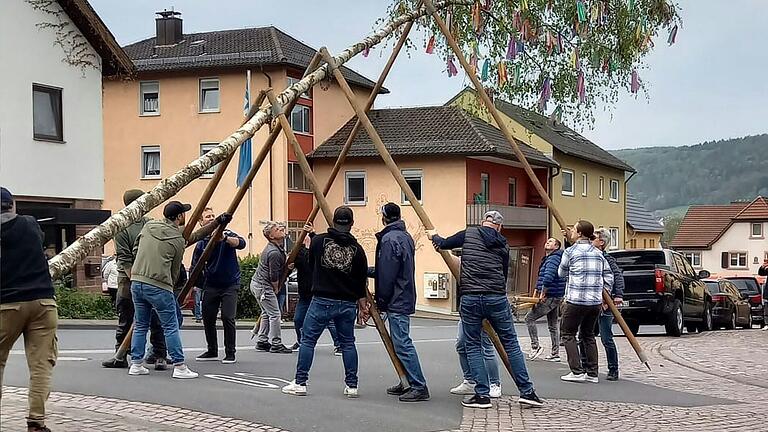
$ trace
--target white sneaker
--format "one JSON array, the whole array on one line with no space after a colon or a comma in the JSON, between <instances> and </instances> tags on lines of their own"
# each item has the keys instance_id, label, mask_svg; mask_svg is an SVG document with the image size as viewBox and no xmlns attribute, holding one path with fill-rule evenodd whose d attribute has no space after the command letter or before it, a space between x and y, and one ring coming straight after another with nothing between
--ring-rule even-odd
<instances>
[{"instance_id":1,"label":"white sneaker","mask_svg":"<svg viewBox=\"0 0 768 432\"><path fill-rule=\"evenodd\" d=\"M764 331L768 331L768 325L764 325L761 330Z\"/></svg>"},{"instance_id":2,"label":"white sneaker","mask_svg":"<svg viewBox=\"0 0 768 432\"><path fill-rule=\"evenodd\" d=\"M550 362L560 362L561 360L560 356L558 355L551 355L544 357L544 360Z\"/></svg>"},{"instance_id":3,"label":"white sneaker","mask_svg":"<svg viewBox=\"0 0 768 432\"><path fill-rule=\"evenodd\" d=\"M450 394L461 395L474 395L475 384L472 383L464 379L463 382L450 390Z\"/></svg>"},{"instance_id":4,"label":"white sneaker","mask_svg":"<svg viewBox=\"0 0 768 432\"><path fill-rule=\"evenodd\" d=\"M128 374L134 376L143 375L147 375L150 373L149 369L144 366L141 364L131 364Z\"/></svg>"},{"instance_id":5,"label":"white sneaker","mask_svg":"<svg viewBox=\"0 0 768 432\"><path fill-rule=\"evenodd\" d=\"M282 393L289 394L297 396L307 396L307 385L302 385L296 384L296 381L292 381L287 385L281 388Z\"/></svg>"},{"instance_id":6,"label":"white sneaker","mask_svg":"<svg viewBox=\"0 0 768 432\"><path fill-rule=\"evenodd\" d=\"M537 347L539 348L534 349L532 348L529 354L529 360L534 360L540 356L543 352L544 350L542 346Z\"/></svg>"},{"instance_id":7,"label":"white sneaker","mask_svg":"<svg viewBox=\"0 0 768 432\"><path fill-rule=\"evenodd\" d=\"M593 383L597 384L599 382L599 378L597 376L591 377L593 376L586 375L585 378L585 382Z\"/></svg>"},{"instance_id":8,"label":"white sneaker","mask_svg":"<svg viewBox=\"0 0 768 432\"><path fill-rule=\"evenodd\" d=\"M585 382L586 380L586 374L575 374L571 371L568 375L561 376L561 380L571 382Z\"/></svg>"},{"instance_id":9,"label":"white sneaker","mask_svg":"<svg viewBox=\"0 0 768 432\"><path fill-rule=\"evenodd\" d=\"M181 364L183 365L178 365L174 367L174 372L173 370L172 378L181 379L191 379L199 377L198 373L194 372L188 368L185 364Z\"/></svg>"},{"instance_id":10,"label":"white sneaker","mask_svg":"<svg viewBox=\"0 0 768 432\"><path fill-rule=\"evenodd\" d=\"M500 398L502 394L502 389L501 384L490 384L490 389L489 396L492 398Z\"/></svg>"},{"instance_id":11,"label":"white sneaker","mask_svg":"<svg viewBox=\"0 0 768 432\"><path fill-rule=\"evenodd\" d=\"M357 387L353 388L349 387L350 386L345 386L344 392L342 393L349 398L358 398L359 396Z\"/></svg>"}]
</instances>

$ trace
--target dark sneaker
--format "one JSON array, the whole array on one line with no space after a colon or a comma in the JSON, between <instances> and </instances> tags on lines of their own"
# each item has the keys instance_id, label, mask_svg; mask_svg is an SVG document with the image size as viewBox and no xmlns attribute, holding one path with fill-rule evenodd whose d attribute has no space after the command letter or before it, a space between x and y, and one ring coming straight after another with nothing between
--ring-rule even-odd
<instances>
[{"instance_id":1,"label":"dark sneaker","mask_svg":"<svg viewBox=\"0 0 768 432\"><path fill-rule=\"evenodd\" d=\"M256 345L256 350L258 351L262 351L269 352L271 348L271 344L267 342L257 342Z\"/></svg>"},{"instance_id":2,"label":"dark sneaker","mask_svg":"<svg viewBox=\"0 0 768 432\"><path fill-rule=\"evenodd\" d=\"M168 361L166 359L162 358L158 358L155 362L154 368L158 371L162 371L167 370L168 365Z\"/></svg>"},{"instance_id":3,"label":"dark sneaker","mask_svg":"<svg viewBox=\"0 0 768 432\"><path fill-rule=\"evenodd\" d=\"M111 359L104 361L101 363L102 367L107 368L128 368L128 363L127 359L121 359L111 358Z\"/></svg>"},{"instance_id":4,"label":"dark sneaker","mask_svg":"<svg viewBox=\"0 0 768 432\"><path fill-rule=\"evenodd\" d=\"M386 390L387 394L392 395L396 395L398 396L406 394L410 389L410 387L404 387L402 383L397 384L397 385L390 387Z\"/></svg>"},{"instance_id":5,"label":"dark sneaker","mask_svg":"<svg viewBox=\"0 0 768 432\"><path fill-rule=\"evenodd\" d=\"M492 405L490 397L477 395L476 394L472 396L461 401L464 407L484 409L488 409L492 407Z\"/></svg>"},{"instance_id":6,"label":"dark sneaker","mask_svg":"<svg viewBox=\"0 0 768 432\"><path fill-rule=\"evenodd\" d=\"M27 426L27 432L51 432L51 430L45 426L37 424L38 423L28 423Z\"/></svg>"},{"instance_id":7,"label":"dark sneaker","mask_svg":"<svg viewBox=\"0 0 768 432\"><path fill-rule=\"evenodd\" d=\"M609 372L607 375L607 380L610 381L618 381L619 379L619 375L618 371L614 372Z\"/></svg>"},{"instance_id":8,"label":"dark sneaker","mask_svg":"<svg viewBox=\"0 0 768 432\"><path fill-rule=\"evenodd\" d=\"M217 361L218 359L218 353L216 352L207 351L196 357L195 361Z\"/></svg>"},{"instance_id":9,"label":"dark sneaker","mask_svg":"<svg viewBox=\"0 0 768 432\"><path fill-rule=\"evenodd\" d=\"M341 347L334 347L334 351L333 352L334 356L342 356L342 351Z\"/></svg>"},{"instance_id":10,"label":"dark sneaker","mask_svg":"<svg viewBox=\"0 0 768 432\"><path fill-rule=\"evenodd\" d=\"M542 400L536 395L535 391L531 391L530 393L523 395L522 394L518 400L518 404L534 407L540 407L544 404Z\"/></svg>"},{"instance_id":11,"label":"dark sneaker","mask_svg":"<svg viewBox=\"0 0 768 432\"><path fill-rule=\"evenodd\" d=\"M150 354L145 358L144 363L148 365L154 365L156 362L158 357L153 354Z\"/></svg>"},{"instance_id":12,"label":"dark sneaker","mask_svg":"<svg viewBox=\"0 0 768 432\"><path fill-rule=\"evenodd\" d=\"M234 354L229 354L224 357L221 362L224 364L232 364L236 363L236 359Z\"/></svg>"},{"instance_id":13,"label":"dark sneaker","mask_svg":"<svg viewBox=\"0 0 768 432\"><path fill-rule=\"evenodd\" d=\"M421 389L410 388L407 392L399 397L399 401L404 402L416 402L427 401L431 398L428 390L425 386L425 388Z\"/></svg>"},{"instance_id":14,"label":"dark sneaker","mask_svg":"<svg viewBox=\"0 0 768 432\"><path fill-rule=\"evenodd\" d=\"M291 350L296 351L299 349L300 345L298 342L295 342L290 348Z\"/></svg>"},{"instance_id":15,"label":"dark sneaker","mask_svg":"<svg viewBox=\"0 0 768 432\"><path fill-rule=\"evenodd\" d=\"M294 351L287 347L282 344L278 344L280 345L272 345L269 351L271 353L286 354L290 354Z\"/></svg>"}]
</instances>

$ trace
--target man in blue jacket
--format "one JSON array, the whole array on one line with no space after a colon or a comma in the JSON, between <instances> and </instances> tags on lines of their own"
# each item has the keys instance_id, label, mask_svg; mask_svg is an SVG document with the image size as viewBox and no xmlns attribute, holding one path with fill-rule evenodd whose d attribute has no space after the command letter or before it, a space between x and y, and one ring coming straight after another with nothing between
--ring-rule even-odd
<instances>
[{"instance_id":1,"label":"man in blue jacket","mask_svg":"<svg viewBox=\"0 0 768 432\"><path fill-rule=\"evenodd\" d=\"M375 302L380 312L386 313L394 347L397 356L403 364L410 387L406 387L401 383L386 390L389 395L399 395L400 402L416 402L429 400L430 396L415 348L409 334L410 316L415 313L416 295L415 283L414 242L401 218L401 210L399 206L390 202L381 207L382 222L385 226L383 230L376 234L377 239L375 267L369 267L367 274L375 279Z\"/></svg>"},{"instance_id":2,"label":"man in blue jacket","mask_svg":"<svg viewBox=\"0 0 768 432\"><path fill-rule=\"evenodd\" d=\"M228 364L235 363L235 345L236 329L235 320L237 305L238 291L240 287L240 269L236 251L245 248L246 244L245 240L237 234L229 230L224 230L204 268L204 282L202 286L202 311L204 328L207 345L207 351L197 357L196 361L218 361L218 347L216 323L217 316L220 308L224 332L225 356L221 363ZM193 255L191 268L194 268L211 238L210 236L197 243ZM213 213L212 209L207 208L204 213Z\"/></svg>"},{"instance_id":3,"label":"man in blue jacket","mask_svg":"<svg viewBox=\"0 0 768 432\"><path fill-rule=\"evenodd\" d=\"M536 287L535 296L541 296L540 300L527 315L525 320L531 340L531 351L529 355L530 361L538 358L545 349L539 344L536 321L546 315L551 341L551 353L544 360L555 362L560 362L559 349L560 336L558 323L559 315L559 309L562 302L565 289L565 280L559 277L558 270L562 257L561 242L554 238L549 238L545 244L545 254L540 266Z\"/></svg>"}]
</instances>

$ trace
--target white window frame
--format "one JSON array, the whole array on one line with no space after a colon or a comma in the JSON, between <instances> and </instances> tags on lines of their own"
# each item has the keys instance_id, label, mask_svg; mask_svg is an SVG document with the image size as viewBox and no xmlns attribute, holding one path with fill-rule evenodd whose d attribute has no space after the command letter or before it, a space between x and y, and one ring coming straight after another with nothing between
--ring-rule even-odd
<instances>
[{"instance_id":1,"label":"white window frame","mask_svg":"<svg viewBox=\"0 0 768 432\"><path fill-rule=\"evenodd\" d=\"M612 202L619 202L620 200L620 186L619 181L615 179L611 179L610 181L609 194L609 200ZM613 194L614 190L613 187L614 183L616 186L616 195L615 198Z\"/></svg>"},{"instance_id":2,"label":"white window frame","mask_svg":"<svg viewBox=\"0 0 768 432\"><path fill-rule=\"evenodd\" d=\"M599 199L604 199L604 188L605 178L601 176L599 178Z\"/></svg>"},{"instance_id":3,"label":"white window frame","mask_svg":"<svg viewBox=\"0 0 768 432\"><path fill-rule=\"evenodd\" d=\"M311 107L304 105L298 104L294 106L292 111L288 117L289 123L291 126L292 130L296 133L304 135L312 135L311 129L312 119L312 112ZM298 130L293 121L294 116L294 112L298 110L304 110L305 108L308 113L309 124L304 125L304 120L305 118L302 114L302 128Z\"/></svg>"},{"instance_id":4,"label":"white window frame","mask_svg":"<svg viewBox=\"0 0 768 432\"><path fill-rule=\"evenodd\" d=\"M561 194L565 196L569 196L573 197L575 194L575 174L573 170L563 169L561 171ZM565 176L566 174L570 175L571 179L571 186L570 191L565 190Z\"/></svg>"},{"instance_id":5,"label":"white window frame","mask_svg":"<svg viewBox=\"0 0 768 432\"><path fill-rule=\"evenodd\" d=\"M298 162L288 161L288 168L287 172L288 190L294 192L308 193L312 193L310 185L308 180L304 174ZM294 176L297 170L301 172L304 184L298 187L295 183Z\"/></svg>"},{"instance_id":6,"label":"white window frame","mask_svg":"<svg viewBox=\"0 0 768 432\"><path fill-rule=\"evenodd\" d=\"M609 249L614 250L619 249L619 228L617 227L609 227L608 229L611 236L611 242L609 246Z\"/></svg>"},{"instance_id":7,"label":"white window frame","mask_svg":"<svg viewBox=\"0 0 768 432\"><path fill-rule=\"evenodd\" d=\"M517 206L517 199L516 178L514 177L510 177L508 181L507 199L508 203L506 203L510 206ZM509 202L509 195L510 187L512 188L514 200L510 200L513 202Z\"/></svg>"},{"instance_id":8,"label":"white window frame","mask_svg":"<svg viewBox=\"0 0 768 432\"><path fill-rule=\"evenodd\" d=\"M290 87L301 80L301 78L297 78L289 76L287 76L287 80L288 86L286 87ZM310 87L308 91L304 93L303 92L299 97L311 100L312 98L311 94L312 88Z\"/></svg>"},{"instance_id":9,"label":"white window frame","mask_svg":"<svg viewBox=\"0 0 768 432\"><path fill-rule=\"evenodd\" d=\"M216 113L220 112L221 100L221 94L220 79L217 77L212 77L208 78L203 78L199 79L198 84L198 92L199 113ZM204 97L203 93L204 87L203 89L204 84L213 83L214 81L216 84L216 90L218 93L218 105L214 108L204 109L203 106ZM211 89L205 89L208 90L213 90Z\"/></svg>"},{"instance_id":10,"label":"white window frame","mask_svg":"<svg viewBox=\"0 0 768 432\"><path fill-rule=\"evenodd\" d=\"M588 193L588 177L587 173L582 173L582 189L581 196L583 197L587 197Z\"/></svg>"},{"instance_id":11,"label":"white window frame","mask_svg":"<svg viewBox=\"0 0 768 432\"><path fill-rule=\"evenodd\" d=\"M419 202L423 204L423 194L424 184L423 169L414 168L412 169L402 169L401 172L402 175L407 181L409 178L414 179L418 178L420 183L420 189L417 195L415 189L413 193L420 197ZM411 205L407 198L405 194L401 188L401 205Z\"/></svg>"},{"instance_id":12,"label":"white window frame","mask_svg":"<svg viewBox=\"0 0 768 432\"><path fill-rule=\"evenodd\" d=\"M218 146L218 143L200 143L200 156L202 156L217 146ZM211 178L214 176L221 163L221 162L210 168L199 177L205 179Z\"/></svg>"},{"instance_id":13,"label":"white window frame","mask_svg":"<svg viewBox=\"0 0 768 432\"><path fill-rule=\"evenodd\" d=\"M367 205L367 175L366 171L362 170L358 170L354 171L345 171L344 196L344 201L345 205L356 206L363 206ZM350 201L349 196L349 180L355 178L363 178L364 199L361 201Z\"/></svg>"},{"instance_id":14,"label":"white window frame","mask_svg":"<svg viewBox=\"0 0 768 432\"><path fill-rule=\"evenodd\" d=\"M701 261L701 252L693 251L683 251L685 252L681 252L681 253L689 262L694 268L702 268Z\"/></svg>"},{"instance_id":15,"label":"white window frame","mask_svg":"<svg viewBox=\"0 0 768 432\"><path fill-rule=\"evenodd\" d=\"M148 81L139 81L139 116L160 116L160 85L159 81L155 80ZM145 97L144 99L145 92L144 85L157 84L157 107L156 111L145 111Z\"/></svg>"},{"instance_id":16,"label":"white window frame","mask_svg":"<svg viewBox=\"0 0 768 432\"><path fill-rule=\"evenodd\" d=\"M161 149L159 145L147 145L145 146L141 146L140 177L142 179L160 179L162 174L162 158ZM158 174L154 174L148 175L147 171L145 155L149 153L157 153L160 165L160 169Z\"/></svg>"},{"instance_id":17,"label":"white window frame","mask_svg":"<svg viewBox=\"0 0 768 432\"><path fill-rule=\"evenodd\" d=\"M484 200L484 204L490 204L490 195L491 191L490 174L483 172L480 175L480 190L479 194ZM488 187L484 189L483 184L485 183ZM487 194L486 191L487 188Z\"/></svg>"},{"instance_id":18,"label":"white window frame","mask_svg":"<svg viewBox=\"0 0 768 432\"><path fill-rule=\"evenodd\" d=\"M750 223L750 238L756 238L760 239L764 238L764 234L763 229L764 229L763 224L762 222L754 223ZM754 229L756 226L760 226L760 230L759 234L754 234Z\"/></svg>"},{"instance_id":19,"label":"white window frame","mask_svg":"<svg viewBox=\"0 0 768 432\"><path fill-rule=\"evenodd\" d=\"M748 262L749 264L748 256L748 252L744 251L729 251L729 269L744 269L748 268ZM740 265L739 263L741 255L745 256L744 257L744 265ZM735 257L736 259L736 264L733 264Z\"/></svg>"}]
</instances>

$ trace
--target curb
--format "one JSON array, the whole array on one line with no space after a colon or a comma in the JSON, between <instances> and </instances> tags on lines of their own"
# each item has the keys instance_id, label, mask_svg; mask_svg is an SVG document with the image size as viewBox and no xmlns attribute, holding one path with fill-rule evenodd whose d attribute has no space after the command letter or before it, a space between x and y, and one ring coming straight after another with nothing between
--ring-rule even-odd
<instances>
[{"instance_id":1,"label":"curb","mask_svg":"<svg viewBox=\"0 0 768 432\"><path fill-rule=\"evenodd\" d=\"M109 320L71 320L63 319L58 322L57 329L76 330L114 330L117 325L117 321ZM201 330L205 329L202 323L198 323L186 316L181 330ZM243 321L236 323L236 330L251 330L257 321ZM281 329L294 329L294 322L285 322L281 325ZM217 327L221 327L221 323L217 323Z\"/></svg>"}]
</instances>

